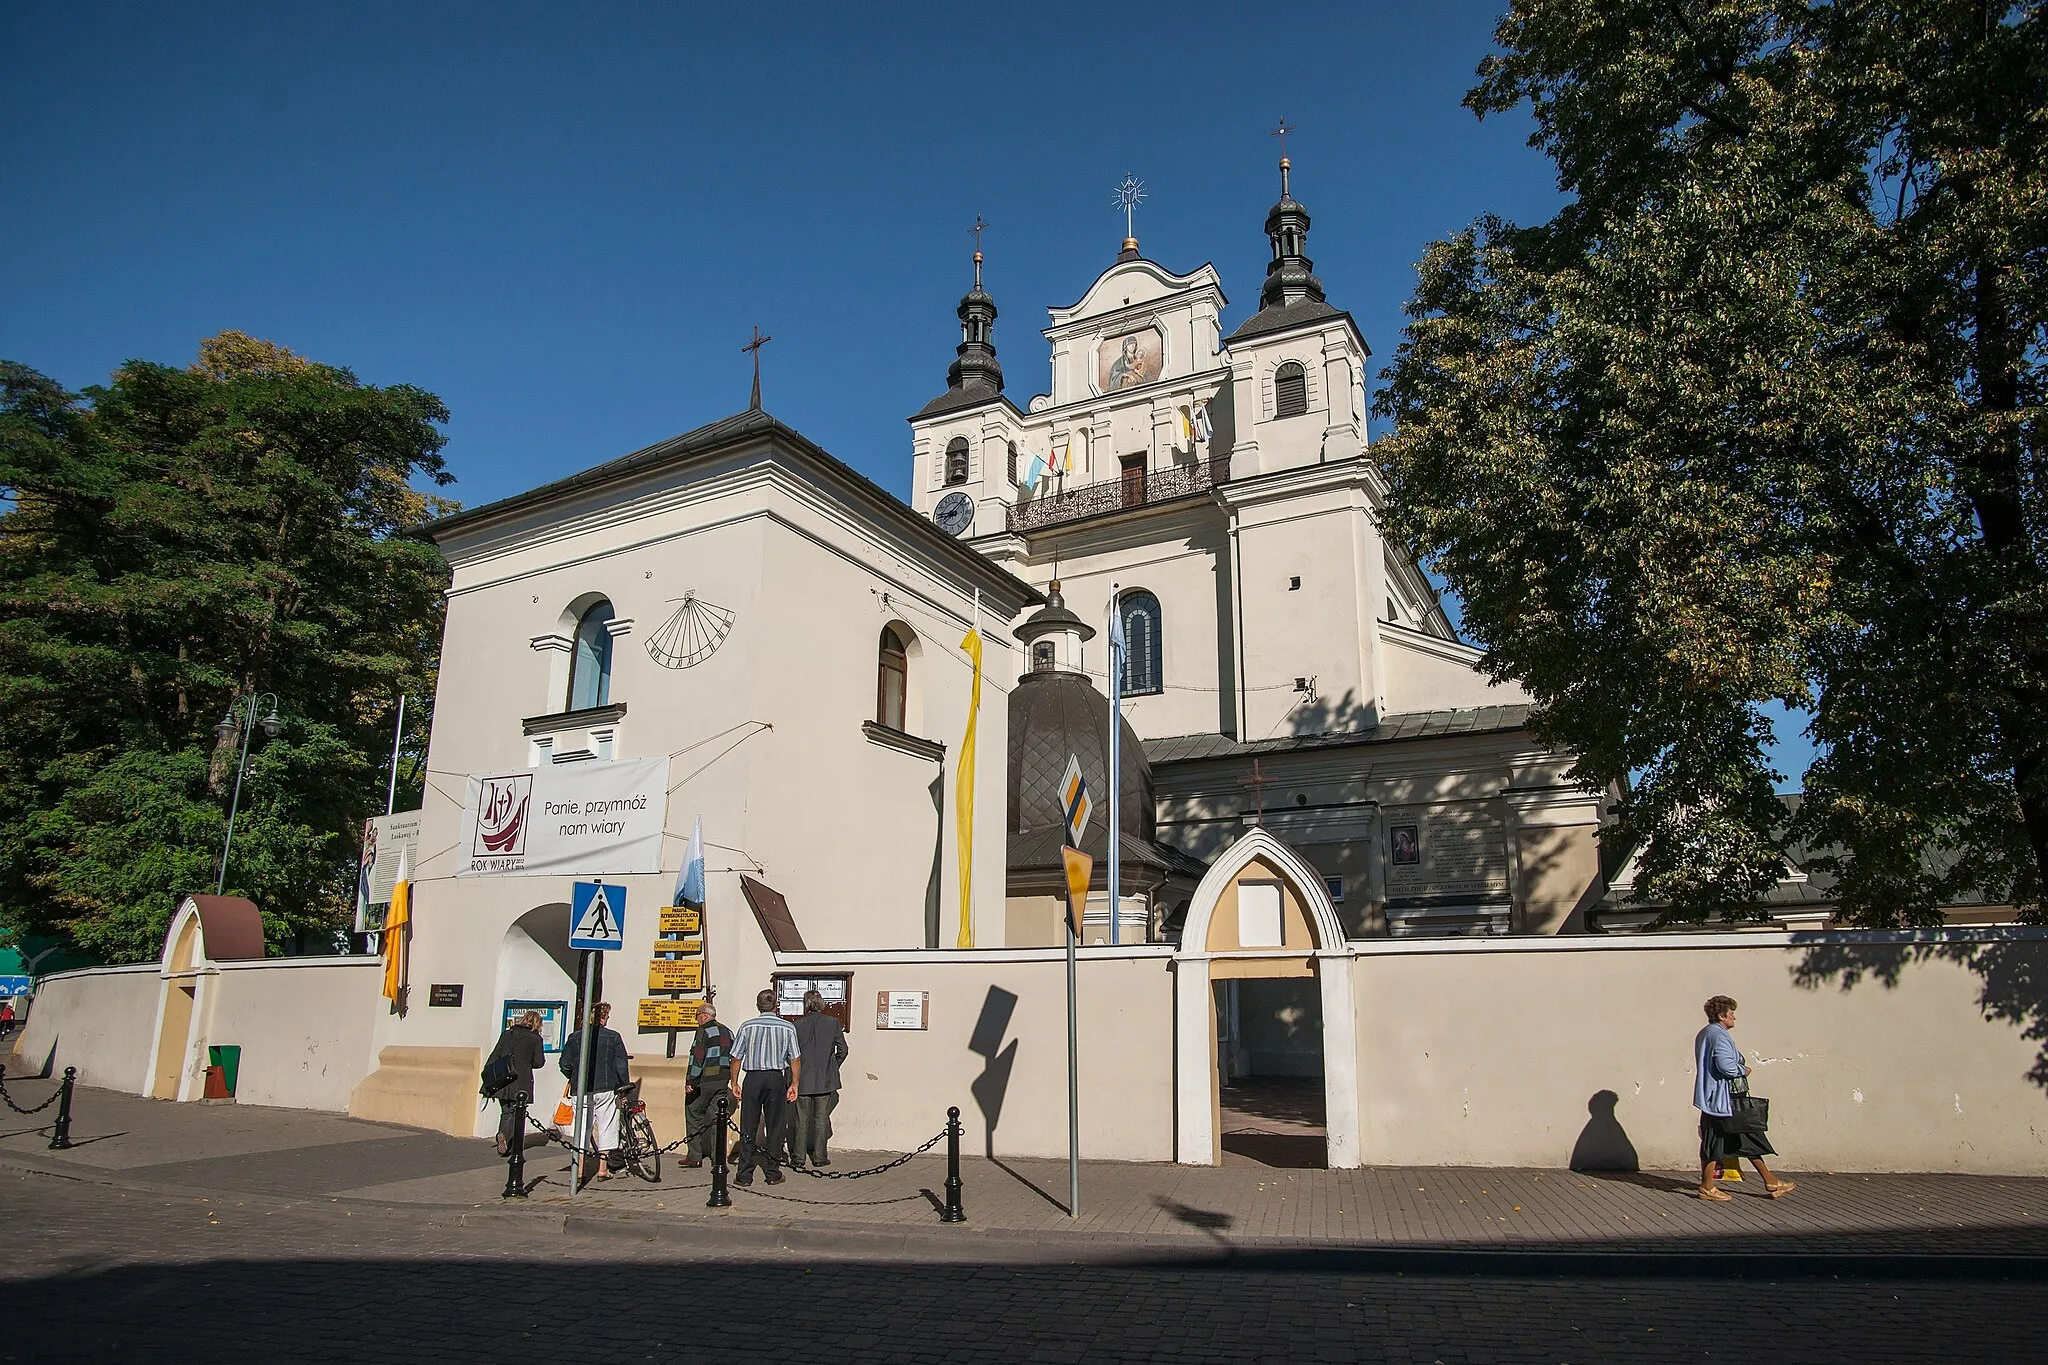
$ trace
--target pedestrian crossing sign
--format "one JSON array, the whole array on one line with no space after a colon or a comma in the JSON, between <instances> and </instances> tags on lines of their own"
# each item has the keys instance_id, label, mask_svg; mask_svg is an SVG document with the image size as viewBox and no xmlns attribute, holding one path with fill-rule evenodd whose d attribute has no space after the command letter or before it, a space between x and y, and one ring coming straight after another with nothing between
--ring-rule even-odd
<instances>
[{"instance_id":1,"label":"pedestrian crossing sign","mask_svg":"<svg viewBox=\"0 0 2048 1365\"><path fill-rule=\"evenodd\" d=\"M623 923L626 895L624 887L592 881L573 883L572 888L572 925L569 947L578 950L612 951L623 947Z\"/></svg>"}]
</instances>

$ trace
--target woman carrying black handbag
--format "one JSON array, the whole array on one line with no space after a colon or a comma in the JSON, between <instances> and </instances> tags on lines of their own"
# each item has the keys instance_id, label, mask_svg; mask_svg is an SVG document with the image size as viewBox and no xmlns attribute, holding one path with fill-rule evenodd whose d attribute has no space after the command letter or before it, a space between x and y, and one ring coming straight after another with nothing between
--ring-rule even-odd
<instances>
[{"instance_id":1,"label":"woman carrying black handbag","mask_svg":"<svg viewBox=\"0 0 2048 1365\"><path fill-rule=\"evenodd\" d=\"M501 1105L501 1120L495 1139L500 1156L508 1155L514 1142L524 1146L524 1135L520 1130L516 1100L533 1101L534 1071L545 1066L545 1045L540 1033L541 1018L538 1012L529 1010L507 1027L486 1060L487 1073L493 1063L509 1063L510 1077L489 1094Z\"/></svg>"},{"instance_id":2,"label":"woman carrying black handbag","mask_svg":"<svg viewBox=\"0 0 2048 1365\"><path fill-rule=\"evenodd\" d=\"M1795 1182L1774 1177L1762 1158L1776 1154L1767 1137L1768 1101L1748 1095L1747 1068L1729 1032L1736 1023L1737 1001L1718 994L1704 1004L1708 1023L1695 1039L1696 1077L1694 1106L1699 1109L1702 1175L1697 1197L1723 1203L1733 1197L1718 1185L1722 1165L1749 1159L1762 1179L1768 1196L1776 1200L1796 1188Z\"/></svg>"}]
</instances>

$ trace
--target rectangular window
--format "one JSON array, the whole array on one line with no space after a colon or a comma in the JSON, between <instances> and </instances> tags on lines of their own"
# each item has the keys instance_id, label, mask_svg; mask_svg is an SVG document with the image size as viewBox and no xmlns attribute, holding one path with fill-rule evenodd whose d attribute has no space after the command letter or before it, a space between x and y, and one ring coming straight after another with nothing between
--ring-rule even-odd
<instances>
[{"instance_id":1,"label":"rectangular window","mask_svg":"<svg viewBox=\"0 0 2048 1365\"><path fill-rule=\"evenodd\" d=\"M1326 876L1325 881L1327 890L1331 900L1335 904L1342 904L1345 898L1344 889L1344 879L1340 876Z\"/></svg>"}]
</instances>

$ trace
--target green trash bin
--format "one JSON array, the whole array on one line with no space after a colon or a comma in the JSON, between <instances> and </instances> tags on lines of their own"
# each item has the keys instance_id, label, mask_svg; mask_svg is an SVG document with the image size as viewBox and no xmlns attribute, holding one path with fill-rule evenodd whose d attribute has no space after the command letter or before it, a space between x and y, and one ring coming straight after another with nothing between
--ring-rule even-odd
<instances>
[{"instance_id":1,"label":"green trash bin","mask_svg":"<svg viewBox=\"0 0 2048 1365\"><path fill-rule=\"evenodd\" d=\"M208 1065L220 1067L227 1097L232 1098L236 1093L241 1049L240 1045L208 1045Z\"/></svg>"}]
</instances>

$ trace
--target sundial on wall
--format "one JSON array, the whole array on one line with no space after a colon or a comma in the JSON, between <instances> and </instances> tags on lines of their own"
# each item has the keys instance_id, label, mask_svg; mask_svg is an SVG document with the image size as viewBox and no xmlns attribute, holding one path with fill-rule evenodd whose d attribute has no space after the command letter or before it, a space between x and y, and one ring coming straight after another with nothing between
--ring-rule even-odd
<instances>
[{"instance_id":1,"label":"sundial on wall","mask_svg":"<svg viewBox=\"0 0 2048 1365\"><path fill-rule=\"evenodd\" d=\"M702 662L716 652L730 633L736 619L736 612L705 602L691 589L681 600L681 605L649 638L646 647L651 659L667 669L686 669Z\"/></svg>"}]
</instances>

